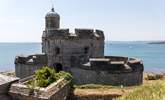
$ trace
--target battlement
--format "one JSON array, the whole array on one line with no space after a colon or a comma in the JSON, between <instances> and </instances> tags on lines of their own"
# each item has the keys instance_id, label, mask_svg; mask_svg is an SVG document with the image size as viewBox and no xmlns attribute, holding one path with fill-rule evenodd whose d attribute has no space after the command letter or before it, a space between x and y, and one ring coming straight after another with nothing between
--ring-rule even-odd
<instances>
[{"instance_id":1,"label":"battlement","mask_svg":"<svg viewBox=\"0 0 165 100\"><path fill-rule=\"evenodd\" d=\"M99 38L104 39L104 32L100 30L88 29L86 29L76 28L74 33L70 33L69 29L50 29L43 32L43 37L42 35L43 39L45 37L75 37L78 38L76 37L81 38L91 38L89 39L94 38Z\"/></svg>"},{"instance_id":2,"label":"battlement","mask_svg":"<svg viewBox=\"0 0 165 100\"><path fill-rule=\"evenodd\" d=\"M56 37L59 36L57 37L62 36L64 37L65 36L69 36L70 32L69 34L69 29L51 29L47 30L43 32L43 36L41 37Z\"/></svg>"},{"instance_id":3,"label":"battlement","mask_svg":"<svg viewBox=\"0 0 165 100\"><path fill-rule=\"evenodd\" d=\"M94 37L94 30L92 29L75 29L75 33L78 37L83 38L87 38L85 37L89 38L90 36L90 38Z\"/></svg>"},{"instance_id":4,"label":"battlement","mask_svg":"<svg viewBox=\"0 0 165 100\"><path fill-rule=\"evenodd\" d=\"M140 60L136 58L121 57L113 56L107 56L104 58L91 58L89 61L89 63L83 65L87 67L85 68L89 68L93 70L100 70L107 71L113 73L121 73L130 72L139 71L143 71L143 65L141 61L142 60Z\"/></svg>"},{"instance_id":5,"label":"battlement","mask_svg":"<svg viewBox=\"0 0 165 100\"><path fill-rule=\"evenodd\" d=\"M120 85L127 86L138 85L142 84L143 80L143 72L144 68L143 64L140 59L135 58L131 58L119 56L105 56L107 57L99 58L93 58L89 59L89 62L79 67L72 68L73 76L76 77L76 82L79 84L89 84L93 83L98 84L115 85Z\"/></svg>"},{"instance_id":6,"label":"battlement","mask_svg":"<svg viewBox=\"0 0 165 100\"><path fill-rule=\"evenodd\" d=\"M16 76L20 78L23 78L33 75L36 70L42 68L42 67L47 65L47 58L46 54L33 54L35 55L23 56L17 56L15 59L15 68Z\"/></svg>"},{"instance_id":7,"label":"battlement","mask_svg":"<svg viewBox=\"0 0 165 100\"><path fill-rule=\"evenodd\" d=\"M30 64L28 65L32 64L30 65L35 64L47 64L47 58L46 54L34 54L36 55L22 56L17 56L15 59L15 64Z\"/></svg>"},{"instance_id":8,"label":"battlement","mask_svg":"<svg viewBox=\"0 0 165 100\"><path fill-rule=\"evenodd\" d=\"M102 30L98 30L98 28L95 33L96 34L101 38L105 39L103 38L105 38L104 33Z\"/></svg>"}]
</instances>

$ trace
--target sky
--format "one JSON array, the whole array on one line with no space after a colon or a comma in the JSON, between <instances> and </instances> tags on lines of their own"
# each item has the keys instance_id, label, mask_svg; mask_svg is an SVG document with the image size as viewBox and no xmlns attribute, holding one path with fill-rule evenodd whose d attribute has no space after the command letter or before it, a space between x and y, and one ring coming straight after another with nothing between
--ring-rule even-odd
<instances>
[{"instance_id":1,"label":"sky","mask_svg":"<svg viewBox=\"0 0 165 100\"><path fill-rule=\"evenodd\" d=\"M60 14L61 20L61 28L70 28L70 31L73 32L75 28L89 28L100 29L104 31L105 35L106 41L138 41L161 40L165 40L165 0L52 0L54 5L55 11ZM0 42L41 42L41 38L44 28L45 24L45 20L44 18L47 12L49 12L52 6L51 0L0 0Z\"/></svg>"}]
</instances>

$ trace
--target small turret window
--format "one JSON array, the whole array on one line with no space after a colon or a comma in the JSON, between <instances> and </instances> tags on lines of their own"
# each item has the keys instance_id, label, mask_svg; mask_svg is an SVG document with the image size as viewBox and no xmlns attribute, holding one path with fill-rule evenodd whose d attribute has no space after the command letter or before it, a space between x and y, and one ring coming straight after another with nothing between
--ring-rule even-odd
<instances>
[{"instance_id":1,"label":"small turret window","mask_svg":"<svg viewBox=\"0 0 165 100\"><path fill-rule=\"evenodd\" d=\"M55 49L55 53L56 55L60 54L60 48L56 47Z\"/></svg>"},{"instance_id":2,"label":"small turret window","mask_svg":"<svg viewBox=\"0 0 165 100\"><path fill-rule=\"evenodd\" d=\"M84 50L84 54L88 54L89 50L89 47L85 47Z\"/></svg>"}]
</instances>

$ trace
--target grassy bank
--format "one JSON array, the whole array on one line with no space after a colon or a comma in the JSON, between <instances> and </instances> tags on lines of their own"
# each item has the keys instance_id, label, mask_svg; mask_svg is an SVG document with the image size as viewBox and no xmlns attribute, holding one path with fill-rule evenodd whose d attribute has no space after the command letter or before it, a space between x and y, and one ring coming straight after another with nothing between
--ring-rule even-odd
<instances>
[{"instance_id":1,"label":"grassy bank","mask_svg":"<svg viewBox=\"0 0 165 100\"><path fill-rule=\"evenodd\" d=\"M117 99L118 100L165 100L165 80L159 80L155 81L154 83L154 81L147 85L140 86L134 89L133 92L130 93L122 96L121 98Z\"/></svg>"},{"instance_id":2,"label":"grassy bank","mask_svg":"<svg viewBox=\"0 0 165 100\"><path fill-rule=\"evenodd\" d=\"M143 85L137 86L133 86L127 87L119 86L101 85L89 84L87 85L75 86L74 94L77 99L75 100L165 100L165 74L161 74L145 73L144 76Z\"/></svg>"},{"instance_id":3,"label":"grassy bank","mask_svg":"<svg viewBox=\"0 0 165 100\"><path fill-rule=\"evenodd\" d=\"M74 88L72 96L72 97L76 99L72 99L75 100L165 100L165 75L164 73L160 74L146 73L144 75L143 85L137 86L133 86L127 87L119 86L101 85L92 84L82 85L74 85ZM3 72L5 73L0 73L10 76L14 76L16 75L12 72Z\"/></svg>"}]
</instances>

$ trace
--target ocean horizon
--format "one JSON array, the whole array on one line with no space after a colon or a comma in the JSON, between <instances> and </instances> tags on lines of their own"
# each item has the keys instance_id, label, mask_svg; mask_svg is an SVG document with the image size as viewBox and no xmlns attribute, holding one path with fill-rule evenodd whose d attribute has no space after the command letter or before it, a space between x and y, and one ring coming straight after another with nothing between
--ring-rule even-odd
<instances>
[{"instance_id":1,"label":"ocean horizon","mask_svg":"<svg viewBox=\"0 0 165 100\"><path fill-rule=\"evenodd\" d=\"M105 44L105 56L122 56L133 57L138 58L142 60L144 64L144 70L147 72L165 72L165 44L148 44L149 42L153 42L151 41L106 41ZM34 42L30 43L0 43L0 72L14 70L15 66L14 65L14 60L16 56L23 55L25 56L31 54L41 53L41 43L39 42Z\"/></svg>"}]
</instances>

